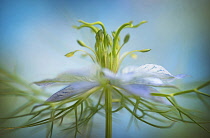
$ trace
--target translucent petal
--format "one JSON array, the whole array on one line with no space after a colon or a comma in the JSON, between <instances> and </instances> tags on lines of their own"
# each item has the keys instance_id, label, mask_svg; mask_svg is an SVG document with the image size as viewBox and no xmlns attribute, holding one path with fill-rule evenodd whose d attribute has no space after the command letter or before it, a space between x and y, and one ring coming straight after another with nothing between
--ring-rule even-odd
<instances>
[{"instance_id":1,"label":"translucent petal","mask_svg":"<svg viewBox=\"0 0 210 138\"><path fill-rule=\"evenodd\" d=\"M185 75L180 75L174 76L169 73L166 69L161 66L153 64L147 64L139 67L133 66L129 66L123 69L121 75L120 73L116 74L107 69L103 69L105 76L106 77L111 80L111 83L115 85L128 84L134 85L134 87L136 87L135 84L136 85L145 91L147 90L148 91L154 90L151 88L150 89L144 86L163 87L169 87L178 89L177 87L169 83L175 79L185 77Z\"/></svg>"},{"instance_id":2,"label":"translucent petal","mask_svg":"<svg viewBox=\"0 0 210 138\"><path fill-rule=\"evenodd\" d=\"M102 68L102 71L104 74L106 78L111 79L117 79L117 78L116 74L111 71L108 69L104 68L103 70Z\"/></svg>"},{"instance_id":3,"label":"translucent petal","mask_svg":"<svg viewBox=\"0 0 210 138\"><path fill-rule=\"evenodd\" d=\"M144 65L143 65L139 67L138 68L136 71L138 73L142 73L143 76L150 76L157 77L163 79L169 78L173 77L171 78L175 77L170 73L163 67L159 65L153 64L146 64Z\"/></svg>"},{"instance_id":4,"label":"translucent petal","mask_svg":"<svg viewBox=\"0 0 210 138\"><path fill-rule=\"evenodd\" d=\"M140 96L144 98L154 100L154 101L166 104L169 104L170 106L170 104L165 98L157 96L153 96L149 94L152 93L158 93L160 92L155 89L151 87L145 85L139 84L128 84L126 85L121 85L121 89L122 88L128 92L138 96Z\"/></svg>"},{"instance_id":5,"label":"translucent petal","mask_svg":"<svg viewBox=\"0 0 210 138\"><path fill-rule=\"evenodd\" d=\"M85 92L99 85L98 83L93 82L89 82L83 81L85 82L76 82L72 83L66 87L57 92L47 99L46 101L54 102L63 100L67 98L75 95L79 93Z\"/></svg>"},{"instance_id":6,"label":"translucent petal","mask_svg":"<svg viewBox=\"0 0 210 138\"><path fill-rule=\"evenodd\" d=\"M67 75L83 76L90 76L95 74L96 70L96 68L94 67L86 67L88 68L83 69L85 68L76 69L72 69L65 72L59 75L59 77L63 77Z\"/></svg>"},{"instance_id":7,"label":"translucent petal","mask_svg":"<svg viewBox=\"0 0 210 138\"><path fill-rule=\"evenodd\" d=\"M139 66L137 70L148 72L153 73L166 74L171 75L165 68L159 65L153 64L144 64L146 65L141 65L140 68Z\"/></svg>"},{"instance_id":8,"label":"translucent petal","mask_svg":"<svg viewBox=\"0 0 210 138\"><path fill-rule=\"evenodd\" d=\"M67 85L73 82L82 81L91 81L95 79L95 76L98 69L98 68L94 66L92 67L87 67L84 71L84 67L83 69L73 69L65 72L52 79L46 79L41 81L35 82L33 83L39 86L46 87L46 86L63 85Z\"/></svg>"},{"instance_id":9,"label":"translucent petal","mask_svg":"<svg viewBox=\"0 0 210 138\"><path fill-rule=\"evenodd\" d=\"M160 78L160 75L165 75L167 77L172 77L172 76L166 69L159 65L151 64L144 64L146 65L142 65L138 67L134 66L130 66L125 68L122 70L122 74L130 74L141 75L142 77L155 76L159 75Z\"/></svg>"},{"instance_id":10,"label":"translucent petal","mask_svg":"<svg viewBox=\"0 0 210 138\"><path fill-rule=\"evenodd\" d=\"M123 82L129 82L134 80L135 76L135 74L129 73L125 74L123 74L119 75L119 79Z\"/></svg>"},{"instance_id":11,"label":"translucent petal","mask_svg":"<svg viewBox=\"0 0 210 138\"><path fill-rule=\"evenodd\" d=\"M176 79L181 79L186 77L190 75L183 74L179 74L174 76Z\"/></svg>"},{"instance_id":12,"label":"translucent petal","mask_svg":"<svg viewBox=\"0 0 210 138\"><path fill-rule=\"evenodd\" d=\"M138 68L137 66L128 66L126 67L122 70L122 74L132 74L136 72Z\"/></svg>"},{"instance_id":13,"label":"translucent petal","mask_svg":"<svg viewBox=\"0 0 210 138\"><path fill-rule=\"evenodd\" d=\"M149 100L152 96L150 95L151 91L153 93L157 93L159 92L155 89L151 87L145 85L139 84L128 84L126 85L121 85L121 88L125 89L126 91L131 93L145 98L149 98Z\"/></svg>"},{"instance_id":14,"label":"translucent petal","mask_svg":"<svg viewBox=\"0 0 210 138\"><path fill-rule=\"evenodd\" d=\"M151 86L158 87L171 87L175 88L177 87L173 85L161 80L162 79L151 77L147 77L143 78L139 78L134 81L135 83L140 84Z\"/></svg>"},{"instance_id":15,"label":"translucent petal","mask_svg":"<svg viewBox=\"0 0 210 138\"><path fill-rule=\"evenodd\" d=\"M163 67L159 65L153 64L146 64L138 67L134 66L129 66L123 69L122 72L122 76L125 78L129 78L129 80L133 80L135 78L158 78L162 80L160 81L164 81L164 83L166 82L170 82L176 79L180 79L185 77L186 76L188 75L181 74L174 76L170 73Z\"/></svg>"}]
</instances>

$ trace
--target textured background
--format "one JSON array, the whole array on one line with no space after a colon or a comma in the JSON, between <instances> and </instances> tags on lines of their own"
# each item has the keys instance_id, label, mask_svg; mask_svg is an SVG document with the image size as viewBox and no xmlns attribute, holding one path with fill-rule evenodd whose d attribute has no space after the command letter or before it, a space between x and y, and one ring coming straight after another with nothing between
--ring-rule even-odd
<instances>
[{"instance_id":1,"label":"textured background","mask_svg":"<svg viewBox=\"0 0 210 138\"><path fill-rule=\"evenodd\" d=\"M25 0L13 1L1 0L0 9L0 66L6 68L11 71L15 71L27 81L32 82L46 78L53 77L58 73L73 68L85 67L91 64L91 59L82 59L78 54L71 58L63 57L66 53L80 48L76 42L78 38L90 46L94 46L94 37L88 29L78 30L73 29L71 25L79 25L77 20L81 19L87 22L103 21L109 33L117 28L125 22L134 21L134 24L146 19L149 22L136 29L126 29L121 33L122 38L129 32L131 36L130 42L123 48L123 51L148 48L153 49L148 53L138 53L138 59L134 60L130 58L126 59L122 66L131 65L141 65L147 63L152 63L164 66L167 70L173 74L183 73L192 76L177 82L180 86L186 85L182 89L196 87L189 84L194 83L200 83L209 79L210 75L209 61L210 49L209 51L210 41L210 1L208 0L105 0L101 1L97 0L38 0ZM120 115L125 122L123 124L115 123L113 130L113 137L130 137L134 138L141 137L175 137L179 136L183 137L196 136L206 136L208 134L195 125L191 126L187 124L178 124L170 129L159 129L148 126L142 123L140 129L133 127L128 131L125 132L129 116L125 113ZM95 136L103 135L103 127L96 129ZM41 132L34 135L34 137L40 136L44 136L45 132ZM20 136L27 135L27 132L23 130Z\"/></svg>"}]
</instances>

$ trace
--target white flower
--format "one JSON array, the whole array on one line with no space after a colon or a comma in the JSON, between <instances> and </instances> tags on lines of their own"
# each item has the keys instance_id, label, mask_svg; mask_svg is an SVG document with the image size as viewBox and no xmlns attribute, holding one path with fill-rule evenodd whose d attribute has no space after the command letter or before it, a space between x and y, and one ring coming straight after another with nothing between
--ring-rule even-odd
<instances>
[{"instance_id":1,"label":"white flower","mask_svg":"<svg viewBox=\"0 0 210 138\"><path fill-rule=\"evenodd\" d=\"M49 79L38 82L34 82L39 86L43 86L62 85L67 85L65 87L54 94L45 101L52 102L60 101L73 96L80 93L83 93L91 89L100 85L103 81L108 79L112 85L122 89L125 91L135 95L140 96L144 98L167 104L169 104L166 99L161 98L163 97L158 97L150 95L150 93L159 93L154 87L168 87L177 88L173 85L169 83L174 80L183 78L187 75L181 74L174 76L167 71L166 69L159 65L151 64L146 64L138 67L131 66L124 68L121 73L116 74L107 69L100 69L99 67L89 68L81 70L73 70L62 74L53 79ZM103 72L104 76L98 75Z\"/></svg>"}]
</instances>

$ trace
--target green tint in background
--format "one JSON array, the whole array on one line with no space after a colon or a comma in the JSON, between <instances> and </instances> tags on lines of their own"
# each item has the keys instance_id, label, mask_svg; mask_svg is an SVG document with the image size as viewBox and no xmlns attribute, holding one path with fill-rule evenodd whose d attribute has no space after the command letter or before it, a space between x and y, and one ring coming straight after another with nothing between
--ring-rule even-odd
<instances>
[{"instance_id":1,"label":"green tint in background","mask_svg":"<svg viewBox=\"0 0 210 138\"><path fill-rule=\"evenodd\" d=\"M210 4L209 0L113 0L100 1L94 0L74 0L62 0L58 1L54 0L38 0L34 1L30 0L10 1L2 0L0 8L0 66L18 74L30 83L42 79L53 77L57 74L72 68L76 68L85 67L91 64L91 60L87 58L81 58L79 54L71 58L64 57L65 53L78 49L79 47L76 41L78 39L82 40L90 46L94 47L94 36L86 29L77 31L71 27L78 24L77 20L81 19L88 22L102 21L105 25L109 33L114 30L120 25L131 20L137 23L143 20L149 21L137 29L128 29L123 31L121 35L122 39L129 32L131 36L129 43L124 47L122 51L151 48L153 50L145 54L139 53L136 60L128 58L123 62L122 67L129 65L134 65L139 66L143 64L150 63L161 65L173 74L178 74L183 73L192 76L176 82L181 89L193 88L210 78L209 66L210 28ZM170 129L158 129L144 124L140 122L140 130L133 125L129 131L125 131L130 117L125 111L120 114L116 115L116 118L122 118L123 121L118 121L114 122L113 131L113 137L131 137L135 138L142 137L189 137L208 136L208 133L204 131L196 125L184 124L176 124ZM8 110L14 108L13 105L19 103L19 101L1 98L1 104L2 114ZM103 121L100 116L95 119L97 123L93 127L96 138L104 134ZM199 108L203 106L195 101L190 103L180 98L180 102L189 106L195 106ZM18 135L20 137L29 135L27 129L23 129ZM33 135L34 138L40 136L44 137L46 132L42 131ZM57 133L56 137L62 136ZM210 93L206 89L205 93Z\"/></svg>"}]
</instances>

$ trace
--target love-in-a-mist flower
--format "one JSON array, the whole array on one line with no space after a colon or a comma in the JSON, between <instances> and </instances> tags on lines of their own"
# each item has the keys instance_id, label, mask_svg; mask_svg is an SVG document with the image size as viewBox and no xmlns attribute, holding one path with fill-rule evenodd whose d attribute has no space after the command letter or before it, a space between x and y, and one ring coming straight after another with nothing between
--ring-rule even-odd
<instances>
[{"instance_id":1,"label":"love-in-a-mist flower","mask_svg":"<svg viewBox=\"0 0 210 138\"><path fill-rule=\"evenodd\" d=\"M207 123L205 122L195 120L194 114L192 115L192 110L187 109L178 104L178 103L174 96L176 96L194 92L198 98L206 104L200 95L210 97L209 95L201 92L200 90L210 84L210 81L207 82L191 90L180 91L171 93L163 93L159 92L164 87L175 89L179 89L171 83L176 79L180 79L186 76L182 74L177 75L173 75L167 71L164 67L154 64L147 64L139 66L134 65L126 67L120 70L120 66L125 58L130 55L134 58L138 56L133 52L138 52L143 53L148 52L152 49L146 49L129 51L121 54L121 50L128 41L131 35L127 34L122 41L119 36L120 32L125 28L135 28L147 22L143 21L136 25L133 25L132 22L125 23L110 35L106 31L106 29L101 22L88 23L83 21L78 21L82 23L82 25L73 27L79 29L85 27L90 28L95 35L95 46L87 46L83 41L77 40L78 44L82 47L87 49L89 51L81 50L76 50L68 53L64 56L69 57L74 56L76 52L83 52L83 56L89 56L93 62L93 66L75 70L69 69L69 71L63 73L52 79L46 79L41 81L35 82L37 86L47 87L59 85L63 87L43 102L39 97L45 92L37 91L22 82L18 83L14 86L10 84L3 88L4 93L8 86L13 86L7 92L14 91L13 95L17 95L29 99L28 103L20 107L16 113L18 113L30 105L35 105L31 112L23 115L10 117L6 119L18 118L27 116L31 117L27 123L17 127L9 127L5 129L23 128L49 124L47 137L52 137L54 125L59 121L61 127L64 121L65 130L73 130L75 138L79 132L82 136L83 134L81 130L91 130L86 128L91 127L92 118L98 113L101 115L105 116L105 138L112 138L112 115L122 110L126 111L131 114L130 122L140 121L157 128L170 128L174 123L179 121L187 123L195 123L207 131L200 123ZM16 76L14 77L8 73L0 69L0 73L6 74L7 78L4 83L14 79L19 81ZM33 93L31 94L18 89L22 87L14 88L19 84L24 84L25 88ZM95 26L97 25L101 26L101 29ZM3 81L3 79L1 74L0 77ZM137 64L141 64L139 60ZM72 131L67 135L72 134Z\"/></svg>"},{"instance_id":2,"label":"love-in-a-mist flower","mask_svg":"<svg viewBox=\"0 0 210 138\"><path fill-rule=\"evenodd\" d=\"M140 120L144 122L153 126L160 127L160 126L152 124L142 119L147 115L151 117L151 115L147 114L146 111L153 112L159 112L156 106L147 100L152 100L152 102L156 102L161 103L165 105L171 105L172 102L167 100L166 97L157 96L153 96L150 94L156 94L160 92L154 87L166 87L177 88L169 82L184 77L184 75L180 75L174 76L161 66L153 64L148 64L137 67L131 66L124 68L120 73L119 69L122 62L126 56L131 55L135 52L140 52L142 53L150 51L152 49L135 50L126 52L122 54L120 51L129 40L130 36L128 33L121 44L119 35L121 31L125 28L135 28L147 22L143 21L136 25L134 25L130 22L126 23L121 26L114 32L112 32L112 37L107 33L104 25L100 22L89 23L82 21L78 21L82 23L80 27L74 26L78 29L85 27L89 27L94 34L95 32L95 38L96 42L94 47L88 46L83 42L77 39L78 44L82 47L87 48L90 52L82 50L77 50L70 52L65 55L67 57L72 57L77 52L84 52L84 54L90 57L94 63L94 67L86 69L73 71L69 71L60 75L53 79L49 79L37 82L34 83L40 86L65 85L65 87L54 94L46 100L46 103L59 102L68 99L71 101L72 96L73 97L78 100L76 103L80 103L92 94L97 93L101 93L95 110L105 109L106 127L106 137L112 137L112 113L116 112L123 108L127 109L131 114ZM116 110L112 111L112 107L114 102L117 102L121 105ZM128 106L130 104L136 107L134 111L130 110ZM138 110L143 113L141 116L137 115L136 110ZM160 115L170 119L170 117L163 115L162 110ZM141 103L143 105L141 108L137 105ZM99 25L102 29L97 28L95 25ZM136 103L132 101L132 98L136 99ZM75 109L77 113L77 107L72 107L73 109ZM104 102L103 104L102 99L104 93ZM129 93L131 96L129 99ZM170 125L163 127L169 127ZM76 119L77 121L77 114Z\"/></svg>"},{"instance_id":3,"label":"love-in-a-mist flower","mask_svg":"<svg viewBox=\"0 0 210 138\"><path fill-rule=\"evenodd\" d=\"M132 66L125 67L120 73L115 73L106 68L101 68L97 66L93 67L93 66L86 69L72 70L64 73L60 75L53 79L49 79L37 82L34 83L40 86L45 86L64 85L65 87L54 94L45 101L50 102L55 102L63 100L71 97L78 94L84 93L95 87L102 85L109 81L109 85L111 85L127 92L147 99L151 99L157 102L168 104L168 100L164 99L160 97L150 95L150 93L159 93L154 87L168 87L175 88L177 87L169 83L176 79L180 79L186 76L181 74L174 76L167 71L166 69L159 65L151 64L146 64L138 67Z\"/></svg>"},{"instance_id":4,"label":"love-in-a-mist flower","mask_svg":"<svg viewBox=\"0 0 210 138\"><path fill-rule=\"evenodd\" d=\"M119 34L123 28L136 28L147 21L143 21L138 24L134 26L131 22L124 24L115 32L112 32L112 37L108 34L106 32L105 28L101 22L89 23L83 22L85 21L80 21L82 25L75 28L89 27L92 31L96 33L96 41L94 49L88 46L83 42L79 40L77 41L80 46L88 48L92 53L92 54L82 50L76 50L65 55L68 57L74 56L75 52L81 51L88 55L93 61L97 67L87 70L71 71L64 73L53 79L49 79L34 83L40 86L50 86L59 84L60 85L67 85L65 87L51 96L47 101L52 102L60 101L75 95L86 92L94 87L103 86L107 84L112 85L111 86L120 88L125 91L135 95L161 102L166 103L167 100L164 100L160 97L151 96L150 93L154 93L158 92L154 87L176 87L168 83L175 79L184 77L184 75L172 76L166 69L161 66L153 64L149 64L143 65L139 67L130 66L123 69L121 73L118 72L119 66L122 62L125 57L135 52L147 52L151 50L149 49L137 50L126 52L120 56L120 51L125 44L129 41L130 35L128 34L126 35L122 44L120 46L120 41ZM101 30L93 25L99 25L103 28Z\"/></svg>"}]
</instances>

